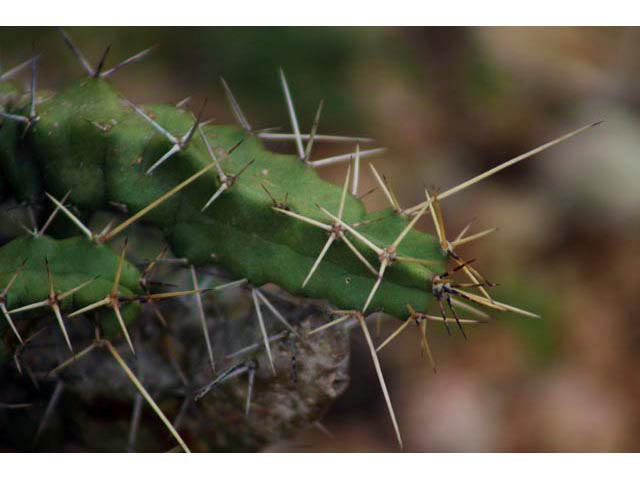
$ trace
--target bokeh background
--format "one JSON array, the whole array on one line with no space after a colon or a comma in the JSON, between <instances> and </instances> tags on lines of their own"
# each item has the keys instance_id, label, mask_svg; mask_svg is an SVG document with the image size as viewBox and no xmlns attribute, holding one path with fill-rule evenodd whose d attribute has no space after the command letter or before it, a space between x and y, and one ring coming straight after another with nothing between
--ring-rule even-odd
<instances>
[{"instance_id":1,"label":"bokeh background","mask_svg":"<svg viewBox=\"0 0 640 480\"><path fill-rule=\"evenodd\" d=\"M443 207L447 229L452 237L474 217L476 230L500 226L498 233L460 250L465 258L474 258L486 277L502 285L493 291L497 299L543 314L542 321L499 314L490 324L468 329L469 342L455 332L450 338L439 329L429 338L439 368L436 376L421 357L415 331L408 330L380 355L408 451L640 451L640 272L640 73L640 30L633 28L69 28L69 32L94 62L110 43L112 64L154 43L160 46L148 59L117 74L113 81L128 97L138 102L175 102L192 95L194 109L208 96L208 113L220 123L233 122L218 79L222 75L229 82L254 128L279 127L290 128L276 70L285 68L303 131L309 131L318 102L325 100L320 132L372 136L390 152L371 161L389 178L403 207L422 201L423 185L436 185L445 189L582 125L603 119L604 124L444 201ZM354 330L351 387L322 420L328 432L313 427L286 442L273 446L272 451L396 451L395 439L363 338ZM82 71L54 29L0 28L0 59L6 68L26 59L34 48L41 53L41 86L55 90ZM316 145L315 159L349 151L349 146ZM339 183L345 174L344 165L321 170L327 180ZM371 210L386 207L384 196L378 190L364 199ZM376 186L365 166L360 191ZM383 338L397 323L384 321L379 335ZM274 149L294 152L293 145L273 144ZM432 232L432 225L425 220L420 227Z\"/></svg>"}]
</instances>

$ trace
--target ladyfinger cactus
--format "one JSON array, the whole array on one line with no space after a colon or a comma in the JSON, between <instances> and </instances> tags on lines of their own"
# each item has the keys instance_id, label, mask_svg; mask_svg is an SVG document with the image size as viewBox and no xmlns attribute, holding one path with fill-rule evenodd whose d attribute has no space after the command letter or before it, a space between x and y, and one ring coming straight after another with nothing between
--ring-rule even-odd
<instances>
[{"instance_id":1,"label":"ladyfinger cactus","mask_svg":"<svg viewBox=\"0 0 640 480\"><path fill-rule=\"evenodd\" d=\"M400 445L402 441L365 317L380 311L403 321L382 348L410 323L418 323L421 345L431 359L426 332L427 321L455 322L466 337L463 324L478 321L459 318L457 309L478 312L472 305L536 316L493 299L488 291L492 285L456 249L491 232L468 234L466 229L451 241L447 235L438 202L463 189L592 126L583 127L442 193L426 191L424 202L404 210L372 164L371 169L390 205L385 211L367 212L356 194L361 161L384 150L376 148L320 160L311 160L313 142L351 139L318 135L319 110L311 134L301 134L284 74L280 76L292 125L293 134L254 132L224 80L223 85L240 126L222 126L203 121L201 109L197 117L179 107L167 105L137 106L116 91L108 79L120 66L106 70L104 57L94 69L63 31L65 40L79 57L88 74L53 96L39 96L37 88L37 56L28 63L32 68L31 92L23 98L9 81L11 75L0 76L0 170L3 195L27 205L48 201L50 217L0 247L0 304L4 318L0 358L4 364L28 347L29 340L52 313L70 351L78 353L68 332L73 322L96 322L96 340L86 348L105 347L147 402L151 405L183 449L189 448L113 345L122 336L133 353L136 349L130 331L143 307L166 298L197 297L213 380L217 377L214 344L209 336L204 312L210 286L202 287L193 268L193 284L187 289L153 291L144 271L126 260L126 247L112 250L112 241L126 237L133 226L152 225L162 233L173 255L193 267L217 266L233 278L248 282L270 369L276 371L263 315L268 312L306 345L314 345L314 333L350 320L357 322L365 334ZM260 289L270 283L299 298L326 301L338 318L305 334L292 326ZM337 187L321 179L315 169L333 163L346 163L344 183ZM294 140L298 155L273 154L264 147L262 139ZM118 220L98 232L87 226L104 211L114 211ZM434 219L435 236L414 229L416 222L424 216ZM65 217L67 224L48 236L48 227ZM130 63L146 55L146 51L122 63ZM457 271L467 279L458 281L451 278ZM428 313L431 303L436 303L436 316Z\"/></svg>"}]
</instances>

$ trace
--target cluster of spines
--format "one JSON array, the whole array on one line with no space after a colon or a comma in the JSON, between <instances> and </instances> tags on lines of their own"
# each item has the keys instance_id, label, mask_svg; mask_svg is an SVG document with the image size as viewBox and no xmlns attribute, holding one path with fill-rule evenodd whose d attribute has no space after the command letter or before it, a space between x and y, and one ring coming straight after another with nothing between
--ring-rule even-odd
<instances>
[{"instance_id":1,"label":"cluster of spines","mask_svg":"<svg viewBox=\"0 0 640 480\"><path fill-rule=\"evenodd\" d=\"M448 330L448 319L443 304L447 304L464 337L463 324L478 321L459 318L454 306L457 296L485 307L537 317L535 315L492 299L485 288L494 286L453 250L457 247L488 235L494 228L467 236L468 226L451 242L446 237L439 201L472 185L508 167L569 138L596 124L588 125L508 161L440 194L431 193L425 189L425 200L416 206L403 209L385 177L380 175L373 165L369 164L373 175L395 213L409 219L407 225L392 243L384 246L377 245L358 230L358 224L347 224L342 217L346 192L357 196L361 159L385 152L384 147L360 151L360 145L372 139L317 134L323 103L318 107L310 134L301 134L292 97L284 73L280 69L280 77L293 133L280 133L253 130L227 83L221 80L236 120L245 131L267 141L294 141L300 161L313 168L344 162L349 162L338 211L333 213L318 205L330 223L326 223L298 214L273 198L274 210L322 229L328 233L328 238L303 283L303 288L314 274L334 241L343 241L376 280L361 308L353 310L334 310L338 318L313 331L310 335L350 320L356 320L365 335L400 446L402 441L376 352L383 348L411 323L418 325L421 346L435 371L435 364L427 341L426 328L428 320L443 321ZM431 266L433 261L397 255L397 247L428 209L431 215L441 248L457 264L452 271L434 275L430 291L439 303L441 317L415 311L411 305L407 305L408 319L375 349L365 319L365 314L383 279L388 267L395 262L416 263ZM151 174L175 154L188 148L197 133L206 145L211 163L114 228L109 227L97 234L91 231L65 205L66 196L60 201L46 193L56 208L41 229L26 230L33 236L43 235L54 216L61 211L92 241L98 243L107 242L214 167L217 172L220 186L203 206L203 211L230 187L251 163L233 175L224 172L216 155L202 130L204 105L190 129L178 137L165 129L136 105L126 100L130 107L171 143L171 148L146 171ZM6 297L19 272L14 275L0 296L0 307L9 325L21 344L25 344L12 320L11 314L46 306L52 308L69 348L73 350L59 306L61 300L89 284L91 280L65 292L57 293L48 266L49 298L11 310L6 309ZM110 342L98 336L92 344L55 369L53 374L97 347L106 347L145 399L162 419L183 449L188 448ZM132 300L149 302L173 296L195 296L212 372L216 369L200 296L204 290L199 288L196 273L192 266L193 290L152 294L148 292ZM69 318L103 306L112 308L131 351L135 352L133 343L120 313L119 306L124 299L118 295L119 276L125 256L124 248L119 259L118 268L111 292L102 300L71 313ZM270 347L271 340L264 325L261 306L265 306L291 333L299 334L258 288L251 287L251 294L269 363L275 373ZM23 116L0 111L5 120L25 123L25 132L39 120L36 107L36 73L38 56L0 76L0 82L31 64L32 76L29 109ZM61 30L64 39L91 78L107 78L122 67L146 56L153 49L148 49L105 71L104 66L109 47L105 51L96 68L92 67L68 35ZM355 142L355 152L311 161L311 151L315 141ZM246 410L248 415L255 368L254 364L244 362L224 372L215 379L212 386L245 372L250 375ZM380 262L375 268L349 239L347 232L375 254ZM461 269L472 283L456 283L451 280L451 274ZM470 293L462 288L479 288L482 295ZM225 154L232 154L237 145ZM462 304L468 309L475 310L467 304Z\"/></svg>"}]
</instances>

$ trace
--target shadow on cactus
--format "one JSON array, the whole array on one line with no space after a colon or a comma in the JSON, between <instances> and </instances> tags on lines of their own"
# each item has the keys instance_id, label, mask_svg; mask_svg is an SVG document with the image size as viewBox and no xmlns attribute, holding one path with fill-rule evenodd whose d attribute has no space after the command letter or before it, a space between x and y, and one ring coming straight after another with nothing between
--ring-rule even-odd
<instances>
[{"instance_id":1,"label":"shadow on cactus","mask_svg":"<svg viewBox=\"0 0 640 480\"><path fill-rule=\"evenodd\" d=\"M282 70L280 77L293 132L254 131L224 79L222 84L239 126L222 126L208 122L184 109L185 104L138 106L121 95L108 83L111 74L149 54L148 49L106 70L107 52L94 68L65 32L60 33L88 74L55 95L40 95L37 86L37 56L0 76L0 162L3 195L23 217L32 219L31 228L17 221L25 232L0 246L1 327L0 360L9 388L1 415L7 423L0 441L18 449L55 449L63 437L85 450L135 450L138 441L155 450L172 448L206 450L255 450L317 422L328 405L348 384L348 330L355 325L364 333L400 448L402 440L377 353L413 323L421 346L435 371L427 333L427 324L441 322L452 335L451 323L466 338L465 327L490 318L479 307L529 316L536 315L500 302L489 293L494 285L457 252L459 247L492 233L492 229L471 234L469 226L452 239L447 235L440 208L440 201L518 162L592 127L588 125L513 159L442 193L425 190L425 201L409 208L401 207L384 177L368 164L390 208L368 213L358 196L361 161L384 152L383 148L359 149L371 139L318 134L322 104L309 134L300 133L293 100ZM114 411L127 411L112 426L121 433L120 441L106 440L87 428L87 434L73 433L65 421L91 423L92 404L111 395ZM396 331L376 348L366 322L375 311L401 320ZM355 145L348 154L313 160L313 145L320 141ZM329 164L345 164L345 183L337 187L322 180L315 170ZM31 67L31 90L23 95L9 82L21 69ZM49 424L62 398L80 413L72 421L62 412L56 427ZM270 153L263 142L292 141L297 155ZM418 231L413 227L425 215L433 220L435 236ZM50 394L44 409L32 400ZM113 391L127 392L113 402Z\"/></svg>"}]
</instances>

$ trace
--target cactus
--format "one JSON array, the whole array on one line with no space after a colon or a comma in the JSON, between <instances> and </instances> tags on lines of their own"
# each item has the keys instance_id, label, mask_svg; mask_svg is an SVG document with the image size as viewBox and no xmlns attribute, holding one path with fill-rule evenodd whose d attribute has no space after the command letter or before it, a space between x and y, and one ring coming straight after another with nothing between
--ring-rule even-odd
<instances>
[{"instance_id":1,"label":"cactus","mask_svg":"<svg viewBox=\"0 0 640 480\"><path fill-rule=\"evenodd\" d=\"M454 240L448 240L438 202L497 172L573 136L592 126L580 128L442 193L425 190L425 201L410 208L401 208L387 182L370 163L370 167L391 207L379 212L367 212L357 195L360 161L385 149L359 150L367 140L318 135L320 107L310 134L301 134L284 72L280 76L294 133L254 132L224 80L223 85L240 126L220 126L203 121L204 104L196 117L179 105L137 106L115 90L108 80L120 67L145 57L147 50L106 71L106 53L94 69L64 31L63 38L78 57L87 74L55 95L39 96L37 86L37 56L24 65L32 68L31 92L24 96L9 82L12 71L0 77L0 163L2 194L28 206L45 202L50 213L40 228L36 226L0 247L0 305L5 321L0 327L0 364L22 360L52 315L72 356L52 371L47 378L60 378L68 368L80 369L94 349L107 356L90 367L107 384L111 371L104 366L110 357L134 388L131 395L148 403L184 451L190 449L145 386L179 381L159 378L157 360L147 360L158 339L138 347L133 331L149 304L159 315L157 302L172 298L195 303L206 346L207 368L188 373L203 390L197 395L190 385L186 398L206 397L213 387L235 376L248 374L250 382L245 408L248 414L255 377L265 379L258 393L270 389L280 374L282 359L277 353L283 339L290 339L312 364L334 351L345 356L344 331L329 328L355 321L367 340L399 444L401 437L376 353L411 323L417 323L421 345L435 369L426 334L427 322L455 322L466 339L463 324L477 323L487 316L470 304L531 316L536 315L494 300L487 291L493 285L455 251L457 247L489 234L491 230L468 235L466 229ZM222 301L219 292L246 282L264 347L258 367L248 359L222 370L216 359L231 348L210 337L206 323L208 304ZM144 269L127 260L127 237L143 224L160 231L174 256L191 266L189 289L158 288L147 280L156 260ZM396 331L375 349L365 319L372 312L383 312L402 321ZM325 307L305 313L285 302L277 308L262 287L272 283L298 300L322 300ZM327 139L357 143L353 153L320 160L311 160L313 143ZM319 178L316 168L335 163L347 164L344 183L337 187ZM263 146L264 139L294 140L298 155L273 154ZM211 284L203 288L198 273L213 266L234 281L220 284L218 273L206 276ZM436 236L415 230L415 223L424 216L432 217ZM260 440L228 440L223 445L232 448L260 448ZM286 332L273 345L268 332L277 324ZM92 225L110 211L112 221L99 231ZM89 344L82 351L75 348L73 329ZM466 309L480 319L460 319L457 309ZM121 338L135 357L119 351L115 345ZM451 279L457 270L469 277L466 283ZM312 377L302 382L319 396ZM431 303L438 303L438 316L427 313ZM319 417L317 413L301 415L302 421ZM333 365L328 370L344 373L344 368ZM263 432L263 443L273 439ZM138 364L138 374L128 363ZM218 411L225 408L218 398ZM203 448L220 446L214 442Z\"/></svg>"}]
</instances>

